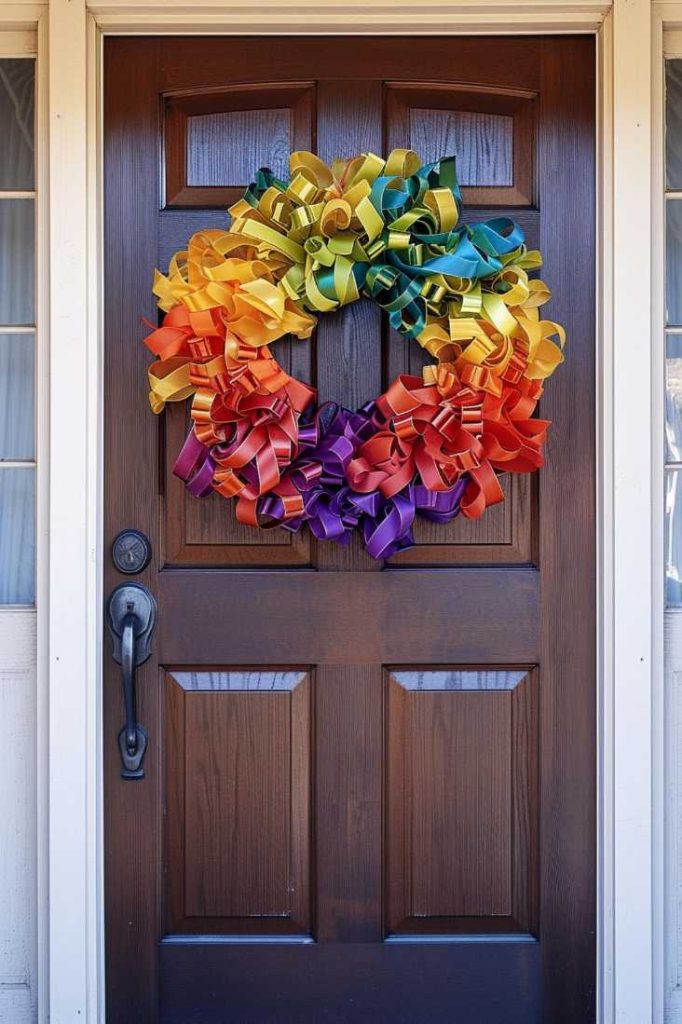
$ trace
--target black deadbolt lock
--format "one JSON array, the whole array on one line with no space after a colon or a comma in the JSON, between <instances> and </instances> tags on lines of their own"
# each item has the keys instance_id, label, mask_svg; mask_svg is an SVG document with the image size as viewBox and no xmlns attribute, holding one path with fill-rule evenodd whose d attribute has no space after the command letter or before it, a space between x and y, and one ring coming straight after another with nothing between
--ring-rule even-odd
<instances>
[{"instance_id":1,"label":"black deadbolt lock","mask_svg":"<svg viewBox=\"0 0 682 1024\"><path fill-rule=\"evenodd\" d=\"M137 574L143 571L150 562L152 553L150 541L142 532L134 529L127 529L120 532L113 541L111 550L113 563L119 572L129 575Z\"/></svg>"}]
</instances>

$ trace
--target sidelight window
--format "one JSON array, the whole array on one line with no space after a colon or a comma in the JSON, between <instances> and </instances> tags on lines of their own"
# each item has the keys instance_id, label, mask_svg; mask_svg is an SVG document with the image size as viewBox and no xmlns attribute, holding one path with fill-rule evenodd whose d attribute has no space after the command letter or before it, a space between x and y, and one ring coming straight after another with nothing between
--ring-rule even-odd
<instances>
[{"instance_id":1,"label":"sidelight window","mask_svg":"<svg viewBox=\"0 0 682 1024\"><path fill-rule=\"evenodd\" d=\"M36 316L35 307L35 163L34 159L35 119L35 60L27 57L0 58L0 274L0 605L32 605L35 600L35 481L36 477L35 378Z\"/></svg>"}]
</instances>

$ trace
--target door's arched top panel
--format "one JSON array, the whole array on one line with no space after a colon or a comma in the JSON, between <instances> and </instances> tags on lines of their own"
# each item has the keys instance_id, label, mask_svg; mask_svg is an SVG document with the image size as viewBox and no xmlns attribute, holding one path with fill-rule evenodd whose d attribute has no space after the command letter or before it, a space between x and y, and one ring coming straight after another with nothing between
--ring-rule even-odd
<instances>
[{"instance_id":1,"label":"door's arched top panel","mask_svg":"<svg viewBox=\"0 0 682 1024\"><path fill-rule=\"evenodd\" d=\"M478 113L466 111L422 108L414 108L409 111L411 147L427 162L436 161L443 154L456 154L458 180L461 186L471 186L508 187L513 185L513 117L504 114Z\"/></svg>"},{"instance_id":2,"label":"door's arched top panel","mask_svg":"<svg viewBox=\"0 0 682 1024\"><path fill-rule=\"evenodd\" d=\"M266 109L246 111L228 111L188 116L187 125L187 183L188 187L220 186L230 182L241 183L250 181L255 168L267 166L280 178L288 176L289 154L292 148L292 121L290 108ZM243 138L250 138L249 146L243 146Z\"/></svg>"},{"instance_id":3,"label":"door's arched top panel","mask_svg":"<svg viewBox=\"0 0 682 1024\"><path fill-rule=\"evenodd\" d=\"M456 155L459 181L465 204L493 206L531 206L534 202L535 165L533 146L537 94L528 90L514 90L449 83L397 83L386 83L386 101L389 147L399 146L413 148L428 162L445 155Z\"/></svg>"},{"instance_id":4,"label":"door's arched top panel","mask_svg":"<svg viewBox=\"0 0 682 1024\"><path fill-rule=\"evenodd\" d=\"M267 166L278 175L288 175L289 152L298 149L310 149L313 137L314 83L252 83L228 88L165 96L163 102L164 131L165 207L209 207L228 206L237 201L259 167Z\"/></svg>"}]
</instances>

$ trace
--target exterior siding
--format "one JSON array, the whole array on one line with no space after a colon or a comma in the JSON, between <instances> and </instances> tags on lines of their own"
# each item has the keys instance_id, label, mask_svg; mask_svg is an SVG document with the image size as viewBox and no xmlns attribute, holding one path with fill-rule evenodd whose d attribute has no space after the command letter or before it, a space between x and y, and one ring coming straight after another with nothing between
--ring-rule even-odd
<instances>
[{"instance_id":1,"label":"exterior siding","mask_svg":"<svg viewBox=\"0 0 682 1024\"><path fill-rule=\"evenodd\" d=\"M32 610L0 610L0 725L2 732L0 743L0 1024L33 1024L37 1019L37 975L36 880L37 876L36 783L36 613Z\"/></svg>"}]
</instances>

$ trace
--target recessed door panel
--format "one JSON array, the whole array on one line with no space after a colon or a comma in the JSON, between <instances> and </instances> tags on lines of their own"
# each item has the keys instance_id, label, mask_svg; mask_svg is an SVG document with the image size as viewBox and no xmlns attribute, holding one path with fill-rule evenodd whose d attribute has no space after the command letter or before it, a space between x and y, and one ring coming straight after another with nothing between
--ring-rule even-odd
<instances>
[{"instance_id":1,"label":"recessed door panel","mask_svg":"<svg viewBox=\"0 0 682 1024\"><path fill-rule=\"evenodd\" d=\"M310 926L311 679L308 673L260 671L176 671L166 674L166 837L167 933L233 934L308 933Z\"/></svg>"},{"instance_id":2,"label":"recessed door panel","mask_svg":"<svg viewBox=\"0 0 682 1024\"><path fill-rule=\"evenodd\" d=\"M394 671L388 672L387 773L387 855L389 932L399 933L533 932L536 925L537 879L537 806L538 724L537 687L533 671Z\"/></svg>"}]
</instances>

